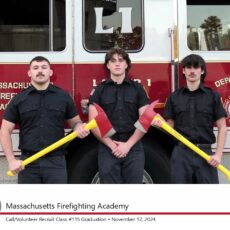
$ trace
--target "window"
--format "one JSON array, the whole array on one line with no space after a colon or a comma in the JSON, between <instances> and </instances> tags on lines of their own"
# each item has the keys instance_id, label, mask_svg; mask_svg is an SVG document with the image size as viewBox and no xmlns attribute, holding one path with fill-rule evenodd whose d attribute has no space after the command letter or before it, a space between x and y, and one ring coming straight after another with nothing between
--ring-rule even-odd
<instances>
[{"instance_id":1,"label":"window","mask_svg":"<svg viewBox=\"0 0 230 230\"><path fill-rule=\"evenodd\" d=\"M89 51L103 52L113 47L118 47L122 48L131 52L135 52L140 50L143 46L143 19L142 17L143 1L139 0L83 0L84 8L84 13L83 22L84 27L83 32L83 40L85 49Z\"/></svg>"},{"instance_id":2,"label":"window","mask_svg":"<svg viewBox=\"0 0 230 230\"><path fill-rule=\"evenodd\" d=\"M188 43L188 47L192 50L211 51L226 50L230 50L230 4L229 0L220 0L216 1L212 0L187 0L187 25Z\"/></svg>"},{"instance_id":3,"label":"window","mask_svg":"<svg viewBox=\"0 0 230 230\"><path fill-rule=\"evenodd\" d=\"M66 44L65 31L66 33L65 12L65 0L41 0L37 1L25 0L9 0L5 1L0 1L0 52L12 52L35 51L59 51L64 49Z\"/></svg>"}]
</instances>

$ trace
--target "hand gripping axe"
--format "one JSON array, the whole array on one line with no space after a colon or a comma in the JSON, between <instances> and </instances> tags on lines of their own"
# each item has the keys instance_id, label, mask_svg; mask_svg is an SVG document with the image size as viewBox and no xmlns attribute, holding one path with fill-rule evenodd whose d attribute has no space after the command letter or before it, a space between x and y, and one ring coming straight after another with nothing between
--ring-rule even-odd
<instances>
[{"instance_id":1,"label":"hand gripping axe","mask_svg":"<svg viewBox=\"0 0 230 230\"><path fill-rule=\"evenodd\" d=\"M90 130L95 128L98 127L100 132L101 137L107 137L112 136L115 132L110 122L105 113L101 107L95 103L94 104L94 105L98 113L96 117L91 120L86 124L84 128L87 130ZM66 143L71 141L78 136L77 132L74 131L63 138L52 144L47 147L24 160L22 161L22 165L25 166L56 149ZM16 175L11 171L8 171L7 174L8 176L12 176Z\"/></svg>"},{"instance_id":2,"label":"hand gripping axe","mask_svg":"<svg viewBox=\"0 0 230 230\"><path fill-rule=\"evenodd\" d=\"M135 124L135 127L145 133L147 132L152 123L152 121L159 121L159 126L168 133L170 134L189 148L206 160L209 161L211 160L211 156L210 156L191 142L166 123L162 117L154 111L154 108L158 102L158 100L153 102L152 102L141 115L138 120ZM230 181L230 171L222 165L220 163L216 168L226 175L226 176Z\"/></svg>"}]
</instances>

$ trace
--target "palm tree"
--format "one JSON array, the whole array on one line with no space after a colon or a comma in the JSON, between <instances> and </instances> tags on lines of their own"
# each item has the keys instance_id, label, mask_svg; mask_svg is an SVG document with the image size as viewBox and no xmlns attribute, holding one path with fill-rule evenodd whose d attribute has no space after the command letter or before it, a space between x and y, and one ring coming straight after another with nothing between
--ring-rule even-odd
<instances>
[{"instance_id":1,"label":"palm tree","mask_svg":"<svg viewBox=\"0 0 230 230\"><path fill-rule=\"evenodd\" d=\"M208 49L209 50L219 50L220 48L219 36L219 32L221 32L222 28L222 24L220 19L216 16L209 16L208 18L203 21L205 22L200 25L200 27L205 30L204 31L206 41Z\"/></svg>"}]
</instances>

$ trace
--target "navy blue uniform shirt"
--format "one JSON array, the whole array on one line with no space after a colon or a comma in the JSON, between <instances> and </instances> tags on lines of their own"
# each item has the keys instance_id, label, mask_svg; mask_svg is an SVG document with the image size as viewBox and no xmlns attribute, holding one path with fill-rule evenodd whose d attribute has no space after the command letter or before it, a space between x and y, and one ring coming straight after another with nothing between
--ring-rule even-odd
<instances>
[{"instance_id":1,"label":"navy blue uniform shirt","mask_svg":"<svg viewBox=\"0 0 230 230\"><path fill-rule=\"evenodd\" d=\"M173 119L175 122L175 126L174 128L192 142L195 143L206 144L210 144L215 143L215 137L213 132L213 128L214 122L219 119L227 116L225 109L224 109L220 99L220 95L216 92L215 92L210 88L201 85L198 89L194 91L190 91L187 87L180 88L171 94L167 101L164 112L164 117L167 119Z\"/></svg>"},{"instance_id":2,"label":"navy blue uniform shirt","mask_svg":"<svg viewBox=\"0 0 230 230\"><path fill-rule=\"evenodd\" d=\"M32 86L24 90L19 93L11 100L6 109L4 113L4 119L11 122L19 125L20 130L19 149L26 152L37 152L60 139L64 136L64 124L65 120L70 119L77 115L76 107L70 95L66 92L58 87L50 84L46 90L42 91L38 91Z\"/></svg>"},{"instance_id":3,"label":"navy blue uniform shirt","mask_svg":"<svg viewBox=\"0 0 230 230\"><path fill-rule=\"evenodd\" d=\"M89 102L91 105L94 101L101 106L107 115L115 130L117 134L124 134L128 133L131 134L135 131L134 123L138 120L139 116L139 108L143 107L149 103L149 100L143 87L141 84L135 81L125 78L122 84L118 84L110 79L105 81L95 88L93 95L91 95Z\"/></svg>"}]
</instances>

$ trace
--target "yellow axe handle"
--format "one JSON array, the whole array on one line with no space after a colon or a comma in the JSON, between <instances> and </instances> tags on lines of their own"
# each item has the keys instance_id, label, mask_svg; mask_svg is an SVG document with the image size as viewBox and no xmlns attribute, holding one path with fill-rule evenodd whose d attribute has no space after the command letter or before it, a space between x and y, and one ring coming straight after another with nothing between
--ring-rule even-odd
<instances>
[{"instance_id":1,"label":"yellow axe handle","mask_svg":"<svg viewBox=\"0 0 230 230\"><path fill-rule=\"evenodd\" d=\"M206 153L196 146L191 142L179 133L165 122L161 119L160 115L156 115L153 119L155 121L161 120L161 128L173 136L178 140L191 149L203 158L208 161L210 161L211 157ZM228 180L230 180L230 172L227 168L220 164L217 167L218 171L219 170L227 176Z\"/></svg>"},{"instance_id":2,"label":"yellow axe handle","mask_svg":"<svg viewBox=\"0 0 230 230\"><path fill-rule=\"evenodd\" d=\"M22 165L25 166L31 163L41 157L54 150L68 142L72 141L72 140L78 136L79 135L75 132L73 132L58 141L52 144L40 151L31 156L26 159L22 161ZM97 124L95 119L93 119L87 123L84 128L85 130L89 130L93 129L97 127ZM14 176L14 174L13 172L9 170L7 173L8 176Z\"/></svg>"}]
</instances>

